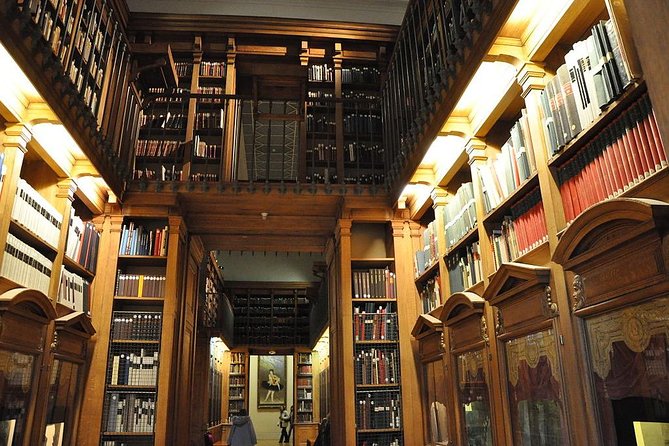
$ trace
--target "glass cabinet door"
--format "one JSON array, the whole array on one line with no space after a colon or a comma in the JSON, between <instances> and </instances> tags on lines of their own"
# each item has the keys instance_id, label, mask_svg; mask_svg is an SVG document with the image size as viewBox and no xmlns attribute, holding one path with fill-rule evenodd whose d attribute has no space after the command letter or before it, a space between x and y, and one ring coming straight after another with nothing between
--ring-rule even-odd
<instances>
[{"instance_id":1,"label":"glass cabinet door","mask_svg":"<svg viewBox=\"0 0 669 446\"><path fill-rule=\"evenodd\" d=\"M428 419L430 438L431 445L445 445L449 444L446 390L447 383L445 377L444 368L441 360L425 364L424 369L424 402L426 405L425 409Z\"/></svg>"},{"instance_id":2,"label":"glass cabinet door","mask_svg":"<svg viewBox=\"0 0 669 446\"><path fill-rule=\"evenodd\" d=\"M484 361L484 350L477 350L457 355L457 361L459 404L465 426L465 444L469 446L493 446L492 436L490 403Z\"/></svg>"},{"instance_id":3,"label":"glass cabinet door","mask_svg":"<svg viewBox=\"0 0 669 446\"><path fill-rule=\"evenodd\" d=\"M509 400L514 446L558 446L566 444L566 432L560 370L554 330L550 329L510 340L505 342L505 351L507 367Z\"/></svg>"},{"instance_id":4,"label":"glass cabinet door","mask_svg":"<svg viewBox=\"0 0 669 446\"><path fill-rule=\"evenodd\" d=\"M68 441L71 434L72 420L76 397L79 365L74 363L58 359L54 359L50 377L45 436L46 442L46 446L61 446L65 444L64 441Z\"/></svg>"},{"instance_id":5,"label":"glass cabinet door","mask_svg":"<svg viewBox=\"0 0 669 446\"><path fill-rule=\"evenodd\" d=\"M16 446L21 444L24 440L23 436L26 431L26 420L29 410L32 394L35 356L16 352L0 350L0 446Z\"/></svg>"}]
</instances>

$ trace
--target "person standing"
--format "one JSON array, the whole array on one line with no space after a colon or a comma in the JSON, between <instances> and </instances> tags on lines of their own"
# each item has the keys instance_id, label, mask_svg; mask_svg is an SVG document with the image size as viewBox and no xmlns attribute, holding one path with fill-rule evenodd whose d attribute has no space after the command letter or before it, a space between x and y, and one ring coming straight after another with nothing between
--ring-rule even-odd
<instances>
[{"instance_id":1,"label":"person standing","mask_svg":"<svg viewBox=\"0 0 669 446\"><path fill-rule=\"evenodd\" d=\"M239 410L239 415L232 418L232 428L229 435L228 442L229 446L255 446L257 442L256 435L253 424L245 409L243 408Z\"/></svg>"},{"instance_id":2,"label":"person standing","mask_svg":"<svg viewBox=\"0 0 669 446\"><path fill-rule=\"evenodd\" d=\"M281 428L281 433L279 443L288 443L289 435L287 430L290 424L290 415L286 409L286 406L281 406L279 418L279 425Z\"/></svg>"},{"instance_id":3,"label":"person standing","mask_svg":"<svg viewBox=\"0 0 669 446\"><path fill-rule=\"evenodd\" d=\"M291 405L289 416L289 422L288 420L289 426L287 438L287 442L289 442L291 435L293 431L294 419L294 406Z\"/></svg>"}]
</instances>

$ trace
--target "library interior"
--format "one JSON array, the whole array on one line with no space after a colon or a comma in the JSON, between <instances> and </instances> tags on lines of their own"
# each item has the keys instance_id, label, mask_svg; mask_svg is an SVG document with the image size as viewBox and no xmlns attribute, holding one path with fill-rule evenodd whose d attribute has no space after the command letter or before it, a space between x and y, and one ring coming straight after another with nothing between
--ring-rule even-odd
<instances>
[{"instance_id":1,"label":"library interior","mask_svg":"<svg viewBox=\"0 0 669 446\"><path fill-rule=\"evenodd\" d=\"M669 59L665 56L669 1L653 0L190 0L0 0L0 415L0 446L223 446L292 444L296 446L669 446L669 128Z\"/></svg>"}]
</instances>

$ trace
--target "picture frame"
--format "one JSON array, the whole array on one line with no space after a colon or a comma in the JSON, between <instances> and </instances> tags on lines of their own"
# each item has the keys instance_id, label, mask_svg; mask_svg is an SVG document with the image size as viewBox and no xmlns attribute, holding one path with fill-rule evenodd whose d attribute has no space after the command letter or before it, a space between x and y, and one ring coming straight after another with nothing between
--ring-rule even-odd
<instances>
[{"instance_id":1,"label":"picture frame","mask_svg":"<svg viewBox=\"0 0 669 446\"><path fill-rule=\"evenodd\" d=\"M277 408L286 404L287 383L286 360L286 356L264 355L259 355L258 360L257 393L258 397L257 404L257 409L272 408Z\"/></svg>"}]
</instances>

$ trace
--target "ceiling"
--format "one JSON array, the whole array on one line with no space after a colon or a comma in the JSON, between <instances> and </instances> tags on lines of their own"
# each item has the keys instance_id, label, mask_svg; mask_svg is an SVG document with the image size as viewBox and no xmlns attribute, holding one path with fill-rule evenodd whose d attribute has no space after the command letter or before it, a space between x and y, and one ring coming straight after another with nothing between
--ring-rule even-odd
<instances>
[{"instance_id":1,"label":"ceiling","mask_svg":"<svg viewBox=\"0 0 669 446\"><path fill-rule=\"evenodd\" d=\"M246 0L126 0L131 12L154 12L184 14L203 14L237 16L268 17L365 23L377 24L400 25L409 0Z\"/></svg>"}]
</instances>

